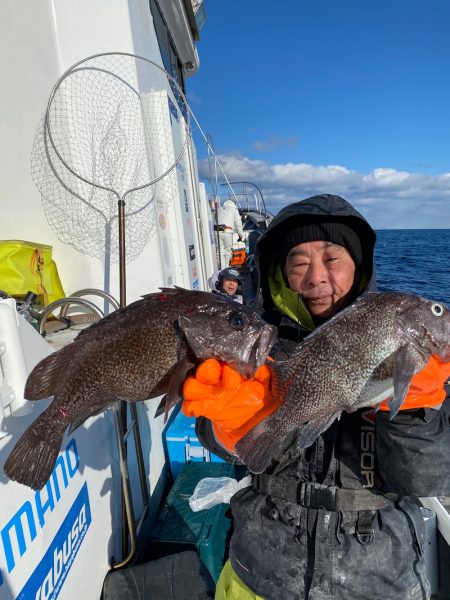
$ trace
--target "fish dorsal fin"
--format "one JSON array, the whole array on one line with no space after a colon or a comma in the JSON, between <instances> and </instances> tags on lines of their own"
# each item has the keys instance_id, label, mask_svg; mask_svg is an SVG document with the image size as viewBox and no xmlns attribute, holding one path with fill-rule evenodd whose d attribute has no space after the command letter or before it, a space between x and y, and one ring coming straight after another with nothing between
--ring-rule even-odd
<instances>
[{"instance_id":1,"label":"fish dorsal fin","mask_svg":"<svg viewBox=\"0 0 450 600\"><path fill-rule=\"evenodd\" d=\"M395 417L404 401L408 391L412 377L425 366L426 360L420 352L412 345L406 344L397 351L394 358L393 379L394 393L393 398L388 402L391 413L391 419Z\"/></svg>"},{"instance_id":2,"label":"fish dorsal fin","mask_svg":"<svg viewBox=\"0 0 450 600\"><path fill-rule=\"evenodd\" d=\"M58 386L67 374L67 370L73 361L74 353L74 342L51 354L39 362L34 368L28 378L25 387L24 395L26 399L32 401L50 397L56 395Z\"/></svg>"},{"instance_id":3,"label":"fish dorsal fin","mask_svg":"<svg viewBox=\"0 0 450 600\"><path fill-rule=\"evenodd\" d=\"M179 286L175 286L170 288L166 287L163 287L159 288L162 293L168 295L176 295L180 293L181 292L186 292L190 290L188 290Z\"/></svg>"}]
</instances>

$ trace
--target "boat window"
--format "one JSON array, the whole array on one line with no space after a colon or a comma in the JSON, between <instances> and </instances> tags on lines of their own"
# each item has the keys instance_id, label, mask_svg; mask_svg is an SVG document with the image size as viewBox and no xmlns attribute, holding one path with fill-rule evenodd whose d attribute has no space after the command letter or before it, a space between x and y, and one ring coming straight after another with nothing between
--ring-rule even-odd
<instances>
[{"instance_id":1,"label":"boat window","mask_svg":"<svg viewBox=\"0 0 450 600\"><path fill-rule=\"evenodd\" d=\"M164 67L167 71L175 80L183 91L185 91L183 75L182 74L182 65L177 53L168 28L161 11L156 0L149 0L149 4L153 19L159 47Z\"/></svg>"},{"instance_id":2,"label":"boat window","mask_svg":"<svg viewBox=\"0 0 450 600\"><path fill-rule=\"evenodd\" d=\"M203 4L203 0L192 0L192 6L193 10L198 31L200 32L203 26L206 21L206 14L205 9Z\"/></svg>"}]
</instances>

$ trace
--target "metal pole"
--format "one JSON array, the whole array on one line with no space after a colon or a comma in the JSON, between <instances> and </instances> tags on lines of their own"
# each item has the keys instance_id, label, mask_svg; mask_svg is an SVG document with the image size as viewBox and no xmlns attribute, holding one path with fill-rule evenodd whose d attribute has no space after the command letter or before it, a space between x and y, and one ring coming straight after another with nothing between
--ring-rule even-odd
<instances>
[{"instance_id":1,"label":"metal pole","mask_svg":"<svg viewBox=\"0 0 450 600\"><path fill-rule=\"evenodd\" d=\"M121 198L118 203L118 214L119 236L119 258L120 280L120 307L126 307L126 273L125 250L125 202Z\"/></svg>"},{"instance_id":2,"label":"metal pole","mask_svg":"<svg viewBox=\"0 0 450 600\"><path fill-rule=\"evenodd\" d=\"M125 401L119 401L117 409L116 427L120 424L120 432L121 438L118 442L121 462L122 492L122 564L126 564L135 555L136 537L134 523L134 517L132 509L131 493L128 475L127 462L127 447L126 443L123 439L123 434L127 429L128 424L127 417L127 406ZM125 201L119 198L118 205L118 225L119 247L119 266L120 288L119 301L122 308L126 306L126 272L125 249ZM131 548L128 555L128 536L130 536Z\"/></svg>"},{"instance_id":3,"label":"metal pole","mask_svg":"<svg viewBox=\"0 0 450 600\"><path fill-rule=\"evenodd\" d=\"M217 242L218 260L220 270L225 267L222 264L222 259L221 244L219 228L218 229L219 223L218 217L219 199L217 195L214 198L215 219L216 227Z\"/></svg>"}]
</instances>

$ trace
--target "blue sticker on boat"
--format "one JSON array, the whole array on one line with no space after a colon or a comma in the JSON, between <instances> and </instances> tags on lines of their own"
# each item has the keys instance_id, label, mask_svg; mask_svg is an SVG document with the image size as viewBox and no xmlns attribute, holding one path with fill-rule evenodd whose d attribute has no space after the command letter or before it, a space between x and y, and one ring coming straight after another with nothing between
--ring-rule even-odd
<instances>
[{"instance_id":1,"label":"blue sticker on boat","mask_svg":"<svg viewBox=\"0 0 450 600\"><path fill-rule=\"evenodd\" d=\"M58 597L64 582L73 563L91 522L91 516L87 484L85 483L78 495L46 553L15 600L54 600Z\"/></svg>"}]
</instances>

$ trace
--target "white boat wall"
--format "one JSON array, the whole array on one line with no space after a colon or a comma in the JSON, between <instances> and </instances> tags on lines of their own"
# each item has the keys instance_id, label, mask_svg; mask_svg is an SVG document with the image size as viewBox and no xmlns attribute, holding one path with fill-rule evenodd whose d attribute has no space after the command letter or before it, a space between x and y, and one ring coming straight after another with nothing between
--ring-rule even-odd
<instances>
[{"instance_id":1,"label":"white boat wall","mask_svg":"<svg viewBox=\"0 0 450 600\"><path fill-rule=\"evenodd\" d=\"M139 55L163 67L167 64L164 44L170 44L170 63L176 61L179 78L195 73L199 65L194 41L198 36L191 4L182 0L149 1L145 0L116 0L112 3L101 0L24 0L20 2L8 0L0 5L2 35L0 39L2 80L0 162L2 166L0 240L23 240L51 245L66 296L83 288L106 290L116 298L120 295L119 267L114 262L107 273L105 262L61 241L50 223L31 173L30 156L53 87L64 72L80 60L99 53L116 52ZM64 440L54 471L43 489L37 492L7 479L2 466L20 436L45 407L48 401L28 402L22 396L27 375L39 360L53 351L48 342L16 311L13 299L0 300L0 600L96 599L100 597L102 582L112 562L123 559L121 533L122 517L120 464L112 410L91 418ZM176 285L194 289L207 289L207 279L217 267L212 222L205 189L198 181L195 150L189 137L186 149L174 170L149 189L150 214L149 237L141 253L126 266L127 304L163 286ZM153 418L159 399L137 404L145 472L150 494L149 519L156 512L166 481L166 467L162 441L163 417ZM155 126L161 134L154 144L163 167L176 157L182 123L170 114L171 90L154 88L151 100L164 108L160 121ZM135 517L139 516L143 507L133 437L128 437L128 464ZM96 304L103 310L103 300L95 299Z\"/></svg>"},{"instance_id":2,"label":"white boat wall","mask_svg":"<svg viewBox=\"0 0 450 600\"><path fill-rule=\"evenodd\" d=\"M104 573L108 568L108 555L113 555L117 524L120 520L120 479L117 466L117 454L111 410L90 420L69 438L65 439L53 473L43 489L36 492L21 485L7 480L3 472L3 464L16 441L46 405L46 401L31 404L32 412L27 416L16 416L14 406L7 408L0 443L1 469L0 497L2 507L0 520L1 562L0 598L38 598L74 598L76 594L89 598L98 598ZM16 313L6 299L0 305L3 316L8 310L12 327L14 322L22 343L27 372L40 359L51 352L51 348L29 323ZM18 360L18 356L8 357L8 347L13 333L2 327L1 336L6 352L2 354L3 386L8 384L8 360ZM23 387L12 389L19 403L23 396Z\"/></svg>"}]
</instances>

